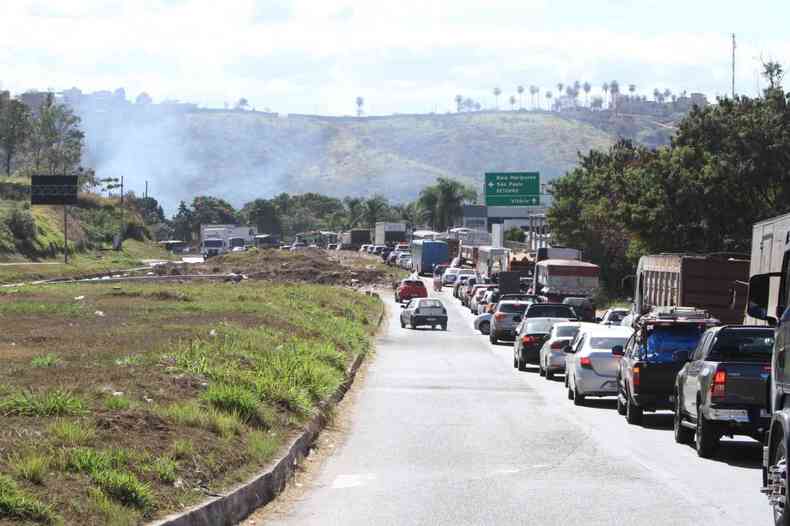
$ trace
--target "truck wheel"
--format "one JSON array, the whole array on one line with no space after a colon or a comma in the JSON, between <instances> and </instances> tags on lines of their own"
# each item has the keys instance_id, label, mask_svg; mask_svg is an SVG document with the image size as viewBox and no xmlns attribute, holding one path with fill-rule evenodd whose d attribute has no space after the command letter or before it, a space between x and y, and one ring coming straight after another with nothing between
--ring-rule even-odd
<instances>
[{"instance_id":1,"label":"truck wheel","mask_svg":"<svg viewBox=\"0 0 790 526\"><path fill-rule=\"evenodd\" d=\"M495 345L498 343L498 339L494 330L489 330L489 339L491 344Z\"/></svg>"},{"instance_id":2,"label":"truck wheel","mask_svg":"<svg viewBox=\"0 0 790 526\"><path fill-rule=\"evenodd\" d=\"M675 397L675 412L673 422L673 427L675 442L681 444L690 444L692 440L694 432L691 430L683 426L683 422L682 405L680 396L676 394Z\"/></svg>"},{"instance_id":3,"label":"truck wheel","mask_svg":"<svg viewBox=\"0 0 790 526\"><path fill-rule=\"evenodd\" d=\"M773 502L772 508L775 526L790 526L790 500L788 497L788 484L786 475L780 476L781 484L785 485L782 489L784 496L784 502ZM775 451L772 456L773 460L771 466L774 467L781 463L786 465L787 457L787 450L785 444L785 440L784 436L780 435L775 446Z\"/></svg>"},{"instance_id":4,"label":"truck wheel","mask_svg":"<svg viewBox=\"0 0 790 526\"><path fill-rule=\"evenodd\" d=\"M624 416L626 413L626 407L622 400L623 395L621 391L618 388L618 393L616 403L618 415L619 414Z\"/></svg>"},{"instance_id":5,"label":"truck wheel","mask_svg":"<svg viewBox=\"0 0 790 526\"><path fill-rule=\"evenodd\" d=\"M698 406L697 417L697 426L695 436L695 443L698 456L705 458L711 458L718 446L720 438L710 422L704 416Z\"/></svg>"},{"instance_id":6,"label":"truck wheel","mask_svg":"<svg viewBox=\"0 0 790 526\"><path fill-rule=\"evenodd\" d=\"M642 409L635 404L632 400L630 396L626 395L626 412L625 416L628 423L633 425L637 425L641 424L643 413Z\"/></svg>"}]
</instances>

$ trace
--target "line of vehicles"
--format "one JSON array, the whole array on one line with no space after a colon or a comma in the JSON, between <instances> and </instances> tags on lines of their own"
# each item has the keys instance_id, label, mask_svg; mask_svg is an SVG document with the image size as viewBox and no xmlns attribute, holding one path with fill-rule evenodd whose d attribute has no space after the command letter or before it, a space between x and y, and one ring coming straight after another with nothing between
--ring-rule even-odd
<instances>
[{"instance_id":1,"label":"line of vehicles","mask_svg":"<svg viewBox=\"0 0 790 526\"><path fill-rule=\"evenodd\" d=\"M532 277L484 275L455 261L434 267L434 290L452 287L453 296L476 315L473 326L493 342L513 342L513 367L523 371L532 364L549 381L561 373L569 401L582 406L589 397L613 397L618 411L630 425L639 425L648 413L665 410L673 412L673 435L677 443L691 445L702 458L715 456L723 436L748 436L763 444L763 493L768 496L775 524L790 525L787 459L790 448L790 323L790 214L755 224L751 254L660 254L641 258L633 279L633 298L630 308L611 308L598 318L588 296L570 296L561 289L571 283L578 288L590 287L577 261L571 273L561 264L535 265ZM426 325L446 328L447 311L437 299L429 298L424 281L414 277L395 293L398 300L406 302L401 313L402 327Z\"/></svg>"}]
</instances>

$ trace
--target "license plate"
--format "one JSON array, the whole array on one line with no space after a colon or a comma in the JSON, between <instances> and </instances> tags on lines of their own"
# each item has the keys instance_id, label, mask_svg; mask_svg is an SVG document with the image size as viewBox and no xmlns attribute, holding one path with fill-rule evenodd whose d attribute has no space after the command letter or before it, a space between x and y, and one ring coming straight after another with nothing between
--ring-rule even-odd
<instances>
[{"instance_id":1,"label":"license plate","mask_svg":"<svg viewBox=\"0 0 790 526\"><path fill-rule=\"evenodd\" d=\"M717 420L729 421L742 422L749 422L748 410L719 409L713 409L712 414L713 418Z\"/></svg>"},{"instance_id":2,"label":"license plate","mask_svg":"<svg viewBox=\"0 0 790 526\"><path fill-rule=\"evenodd\" d=\"M430 317L425 319L427 320L425 321L431 322L436 321L436 318Z\"/></svg>"}]
</instances>

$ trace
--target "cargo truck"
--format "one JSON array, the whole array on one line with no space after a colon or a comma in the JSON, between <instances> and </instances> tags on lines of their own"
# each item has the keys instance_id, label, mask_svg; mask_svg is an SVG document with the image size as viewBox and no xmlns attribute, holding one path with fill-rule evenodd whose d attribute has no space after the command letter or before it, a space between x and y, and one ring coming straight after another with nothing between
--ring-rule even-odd
<instances>
[{"instance_id":1,"label":"cargo truck","mask_svg":"<svg viewBox=\"0 0 790 526\"><path fill-rule=\"evenodd\" d=\"M393 245L407 240L407 227L405 223L387 222L377 222L374 229L375 235L375 245Z\"/></svg>"},{"instance_id":2,"label":"cargo truck","mask_svg":"<svg viewBox=\"0 0 790 526\"><path fill-rule=\"evenodd\" d=\"M230 251L235 247L241 247L254 245L257 232L257 227L253 226L241 226L225 224L207 224L200 227L200 244L201 254L205 257L210 257L220 255Z\"/></svg>"},{"instance_id":3,"label":"cargo truck","mask_svg":"<svg viewBox=\"0 0 790 526\"><path fill-rule=\"evenodd\" d=\"M419 240L414 240L411 244L412 264L414 271L420 275L431 275L435 266L449 264L449 250L446 242L421 239Z\"/></svg>"}]
</instances>

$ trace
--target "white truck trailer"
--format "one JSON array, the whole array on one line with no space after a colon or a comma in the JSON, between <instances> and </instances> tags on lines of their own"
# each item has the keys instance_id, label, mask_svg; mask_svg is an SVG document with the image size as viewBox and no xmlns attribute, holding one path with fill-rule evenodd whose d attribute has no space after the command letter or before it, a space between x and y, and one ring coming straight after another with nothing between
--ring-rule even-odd
<instances>
[{"instance_id":1,"label":"white truck trailer","mask_svg":"<svg viewBox=\"0 0 790 526\"><path fill-rule=\"evenodd\" d=\"M753 227L750 264L749 310L756 309L753 313L758 314L759 318L752 317L747 310L744 323L762 325L773 324L781 317L788 304L790 284L790 213L756 223ZM743 294L743 290L738 290L736 294Z\"/></svg>"},{"instance_id":2,"label":"white truck trailer","mask_svg":"<svg viewBox=\"0 0 790 526\"><path fill-rule=\"evenodd\" d=\"M377 222L375 228L374 243L377 245L392 245L406 241L407 235L407 227L406 223L386 222Z\"/></svg>"},{"instance_id":3,"label":"white truck trailer","mask_svg":"<svg viewBox=\"0 0 790 526\"><path fill-rule=\"evenodd\" d=\"M200 247L203 257L209 257L223 254L231 251L237 247L254 246L255 242L255 236L258 234L256 226L242 226L222 224L208 225L201 225Z\"/></svg>"}]
</instances>

